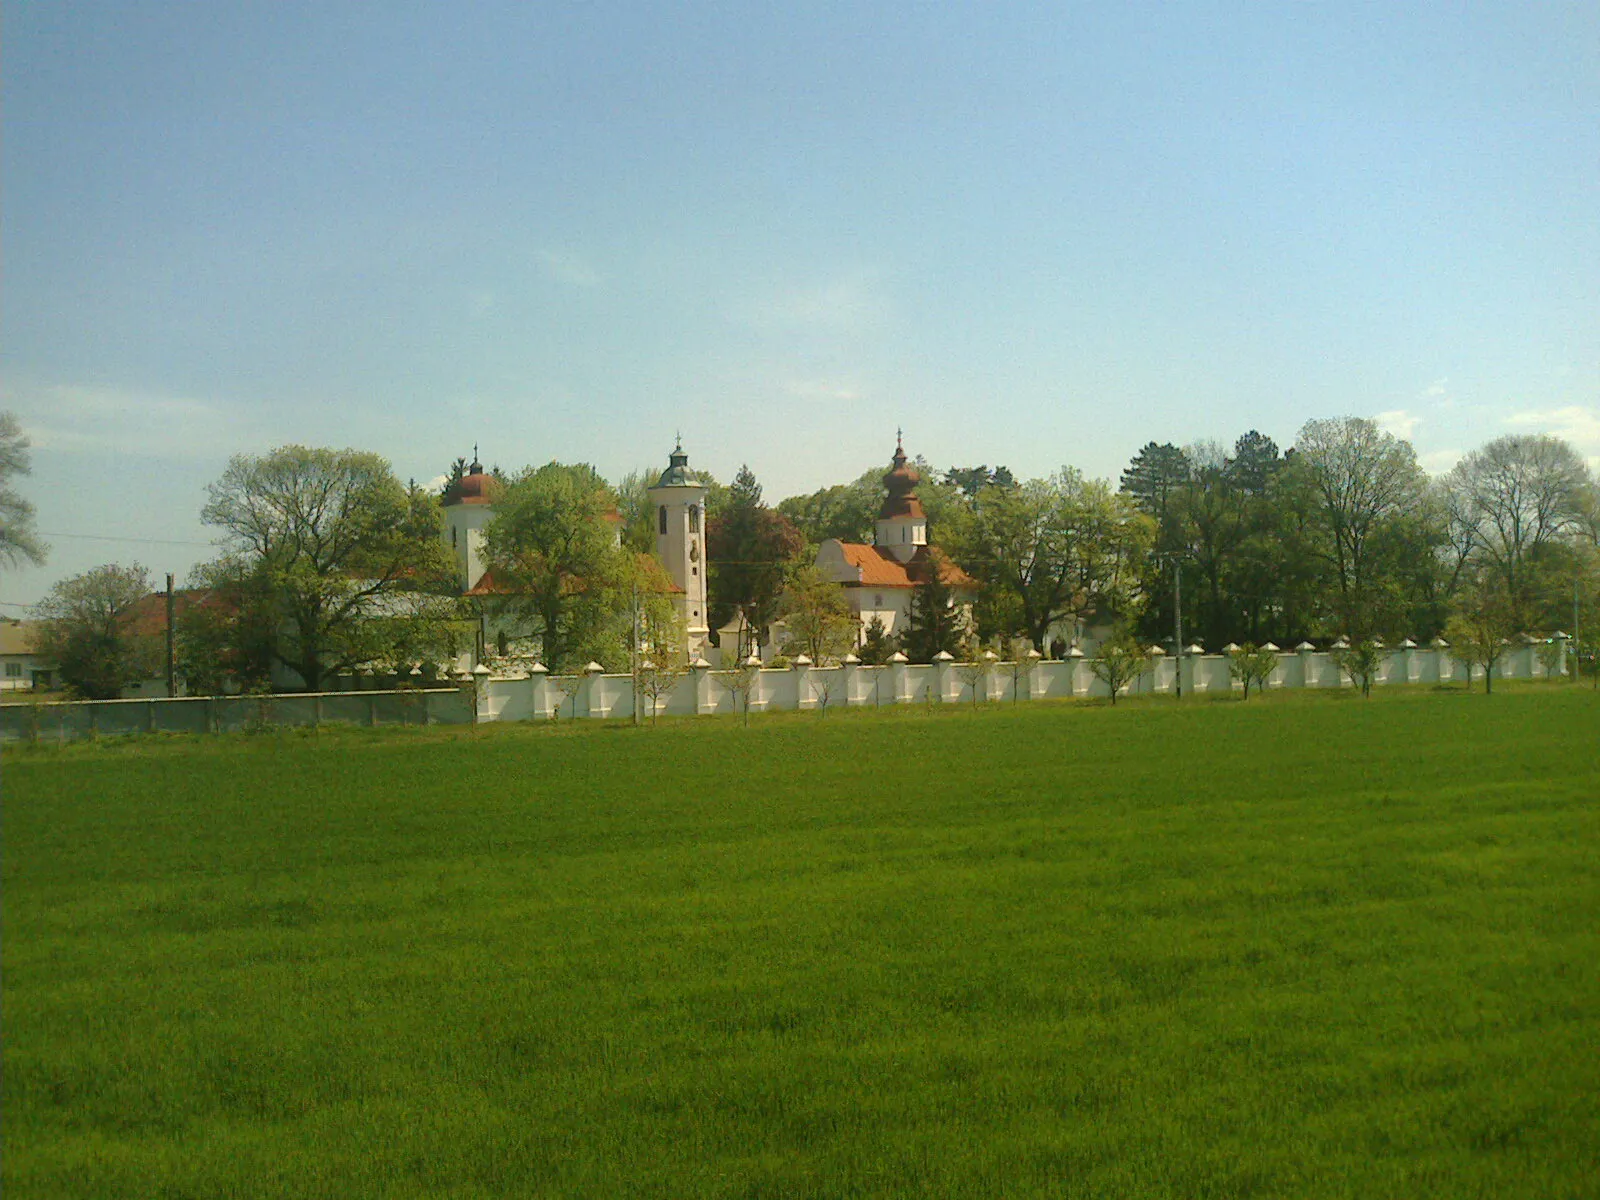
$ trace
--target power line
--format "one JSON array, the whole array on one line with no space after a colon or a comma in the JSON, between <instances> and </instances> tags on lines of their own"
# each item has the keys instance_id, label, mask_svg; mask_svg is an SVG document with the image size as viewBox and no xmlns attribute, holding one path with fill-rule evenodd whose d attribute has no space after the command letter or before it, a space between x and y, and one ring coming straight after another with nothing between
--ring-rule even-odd
<instances>
[{"instance_id":1,"label":"power line","mask_svg":"<svg viewBox=\"0 0 1600 1200\"><path fill-rule=\"evenodd\" d=\"M60 538L74 540L91 540L111 542L162 545L188 546L214 548L216 543L173 539L163 539L114 535L90 535L71 533L56 533L41 531L41 536L49 538Z\"/></svg>"}]
</instances>

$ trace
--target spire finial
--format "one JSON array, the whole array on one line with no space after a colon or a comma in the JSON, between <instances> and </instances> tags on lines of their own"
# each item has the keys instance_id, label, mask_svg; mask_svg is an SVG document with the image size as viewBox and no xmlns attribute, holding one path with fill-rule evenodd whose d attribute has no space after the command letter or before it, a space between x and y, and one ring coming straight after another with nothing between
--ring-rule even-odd
<instances>
[{"instance_id":1,"label":"spire finial","mask_svg":"<svg viewBox=\"0 0 1600 1200\"><path fill-rule=\"evenodd\" d=\"M897 426L897 450L903 450L903 429Z\"/></svg>"},{"instance_id":2,"label":"spire finial","mask_svg":"<svg viewBox=\"0 0 1600 1200\"><path fill-rule=\"evenodd\" d=\"M681 429L675 433L675 448L674 453L682 453L682 442Z\"/></svg>"}]
</instances>

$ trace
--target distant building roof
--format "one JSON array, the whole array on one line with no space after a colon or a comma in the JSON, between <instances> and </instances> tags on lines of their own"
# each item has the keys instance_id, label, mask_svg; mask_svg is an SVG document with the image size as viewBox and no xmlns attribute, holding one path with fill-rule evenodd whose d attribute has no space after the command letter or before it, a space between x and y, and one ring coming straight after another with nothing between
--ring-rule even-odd
<instances>
[{"instance_id":1,"label":"distant building roof","mask_svg":"<svg viewBox=\"0 0 1600 1200\"><path fill-rule=\"evenodd\" d=\"M891 470L883 477L887 492L879 513L879 520L901 518L925 518L924 510L914 490L920 481L920 473L908 464L901 440L897 436L897 447L893 457Z\"/></svg>"},{"instance_id":2,"label":"distant building roof","mask_svg":"<svg viewBox=\"0 0 1600 1200\"><path fill-rule=\"evenodd\" d=\"M461 504L487 505L493 503L493 493L499 489L499 481L494 475L486 473L476 456L463 475L448 486L441 502L446 506Z\"/></svg>"},{"instance_id":3,"label":"distant building roof","mask_svg":"<svg viewBox=\"0 0 1600 1200\"><path fill-rule=\"evenodd\" d=\"M919 547L908 562L902 563L880 548L866 544L838 541L838 545L847 566L855 569L859 578L843 580L844 585L889 588L914 588L925 582L929 576L931 558L930 553L935 547ZM940 578L948 587L977 588L977 581L948 559L944 559Z\"/></svg>"},{"instance_id":4,"label":"distant building roof","mask_svg":"<svg viewBox=\"0 0 1600 1200\"><path fill-rule=\"evenodd\" d=\"M654 486L659 487L705 487L704 480L688 466L688 455L682 450L681 439L669 458L669 465Z\"/></svg>"},{"instance_id":5,"label":"distant building roof","mask_svg":"<svg viewBox=\"0 0 1600 1200\"><path fill-rule=\"evenodd\" d=\"M6 618L0 618L0 655L25 655L35 653L34 636L39 627L40 622Z\"/></svg>"}]
</instances>

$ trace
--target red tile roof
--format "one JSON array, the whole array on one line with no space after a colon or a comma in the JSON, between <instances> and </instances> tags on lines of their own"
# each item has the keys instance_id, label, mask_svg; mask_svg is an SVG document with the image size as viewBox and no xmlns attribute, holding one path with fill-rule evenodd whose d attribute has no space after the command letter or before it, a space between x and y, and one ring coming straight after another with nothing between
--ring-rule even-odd
<instances>
[{"instance_id":1,"label":"red tile roof","mask_svg":"<svg viewBox=\"0 0 1600 1200\"><path fill-rule=\"evenodd\" d=\"M859 571L859 586L890 588L912 588L920 585L928 575L930 547L919 547L909 562L904 564L882 549L872 545L840 541L840 546L847 564ZM977 588L977 581L948 559L944 559L941 577L945 585L953 587Z\"/></svg>"}]
</instances>

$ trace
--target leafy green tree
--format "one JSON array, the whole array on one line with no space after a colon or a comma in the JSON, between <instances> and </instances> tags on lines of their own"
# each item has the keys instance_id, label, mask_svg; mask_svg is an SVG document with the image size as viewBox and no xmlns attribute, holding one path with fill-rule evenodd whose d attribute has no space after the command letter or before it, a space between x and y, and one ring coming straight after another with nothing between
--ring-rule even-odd
<instances>
[{"instance_id":1,"label":"leafy green tree","mask_svg":"<svg viewBox=\"0 0 1600 1200\"><path fill-rule=\"evenodd\" d=\"M278 614L266 571L226 558L196 567L190 576L189 601L178 608L176 638L179 671L190 694L217 695L267 690L270 684L278 631Z\"/></svg>"},{"instance_id":2,"label":"leafy green tree","mask_svg":"<svg viewBox=\"0 0 1600 1200\"><path fill-rule=\"evenodd\" d=\"M1363 697L1370 698L1371 689L1387 655L1380 641L1372 637L1367 637L1346 644L1336 645L1330 655L1336 667L1343 671L1362 692Z\"/></svg>"},{"instance_id":3,"label":"leafy green tree","mask_svg":"<svg viewBox=\"0 0 1600 1200\"><path fill-rule=\"evenodd\" d=\"M1478 570L1459 598L1457 610L1445 627L1444 637L1450 644L1453 656L1469 666L1468 687L1470 691L1470 668L1475 666L1483 669L1486 694L1491 693L1494 667L1510 648L1510 640L1519 630L1518 605L1497 563Z\"/></svg>"},{"instance_id":4,"label":"leafy green tree","mask_svg":"<svg viewBox=\"0 0 1600 1200\"><path fill-rule=\"evenodd\" d=\"M830 665L852 650L857 640L858 626L840 586L828 578L814 566L805 566L796 571L790 580L781 603L780 614L788 630L788 641L784 652L791 655L805 653L818 667Z\"/></svg>"},{"instance_id":5,"label":"leafy green tree","mask_svg":"<svg viewBox=\"0 0 1600 1200\"><path fill-rule=\"evenodd\" d=\"M710 575L708 585L712 625L719 628L739 612L751 629L761 630L775 619L788 575L805 544L803 536L788 520L762 503L762 489L748 466L742 466L730 487L722 514L707 521L706 536Z\"/></svg>"},{"instance_id":6,"label":"leafy green tree","mask_svg":"<svg viewBox=\"0 0 1600 1200\"><path fill-rule=\"evenodd\" d=\"M42 566L48 547L38 538L33 526L35 511L33 505L12 488L13 477L30 474L29 440L22 434L18 418L12 412L0 412L0 561L12 567L23 561Z\"/></svg>"},{"instance_id":7,"label":"leafy green tree","mask_svg":"<svg viewBox=\"0 0 1600 1200\"><path fill-rule=\"evenodd\" d=\"M539 639L544 663L556 675L579 669L589 660L614 663L624 657L633 580L629 570L629 554L618 547L608 516L615 502L609 488L591 466L554 463L526 470L510 479L486 531L486 552L499 592L491 604L502 617L520 622L526 635Z\"/></svg>"},{"instance_id":8,"label":"leafy green tree","mask_svg":"<svg viewBox=\"0 0 1600 1200\"><path fill-rule=\"evenodd\" d=\"M1014 628L987 631L1004 636L1022 634L1042 645L1053 623L1106 611L1128 612L1137 607L1139 574L1154 535L1154 523L1128 496L1113 494L1104 482L1085 479L1078 471L1068 468L1047 480L1034 479L1012 489L984 488L968 512L955 520L948 540L954 556L994 594L996 604L1012 606Z\"/></svg>"},{"instance_id":9,"label":"leafy green tree","mask_svg":"<svg viewBox=\"0 0 1600 1200\"><path fill-rule=\"evenodd\" d=\"M1247 645L1229 653L1228 669L1231 677L1243 683L1243 699L1248 700L1252 684L1258 685L1258 689L1264 690L1271 675L1278 665L1278 655L1276 651L1268 648Z\"/></svg>"},{"instance_id":10,"label":"leafy green tree","mask_svg":"<svg viewBox=\"0 0 1600 1200\"><path fill-rule=\"evenodd\" d=\"M870 542L884 494L881 469L874 468L847 484L834 485L806 495L786 498L777 505L777 512L792 524L808 542L815 544L831 538L857 543Z\"/></svg>"},{"instance_id":11,"label":"leafy green tree","mask_svg":"<svg viewBox=\"0 0 1600 1200\"><path fill-rule=\"evenodd\" d=\"M103 565L57 583L33 611L41 625L35 642L40 653L56 662L63 682L74 691L90 700L117 699L124 688L160 673L164 639L141 634L130 619L138 602L150 593L150 578L143 565Z\"/></svg>"},{"instance_id":12,"label":"leafy green tree","mask_svg":"<svg viewBox=\"0 0 1600 1200\"><path fill-rule=\"evenodd\" d=\"M307 690L320 690L329 674L394 657L404 650L449 636L456 613L452 563L441 539L438 499L420 489L402 487L383 457L365 452L290 445L261 456L235 455L220 479L209 487L203 520L222 529L226 556L270 595L277 621L276 658L299 674Z\"/></svg>"},{"instance_id":13,"label":"leafy green tree","mask_svg":"<svg viewBox=\"0 0 1600 1200\"><path fill-rule=\"evenodd\" d=\"M1307 549L1323 563L1331 601L1328 615L1333 623L1359 643L1396 630L1406 620L1401 565L1395 551L1406 544L1399 528L1421 507L1426 480L1409 443L1380 430L1370 419L1352 418L1310 421L1302 428L1289 471L1310 533Z\"/></svg>"},{"instance_id":14,"label":"leafy green tree","mask_svg":"<svg viewBox=\"0 0 1600 1200\"><path fill-rule=\"evenodd\" d=\"M1095 658L1088 661L1093 674L1109 687L1112 706L1116 705L1119 692L1136 680L1145 669L1149 661L1149 653L1137 640L1133 632L1124 630L1100 646Z\"/></svg>"}]
</instances>

